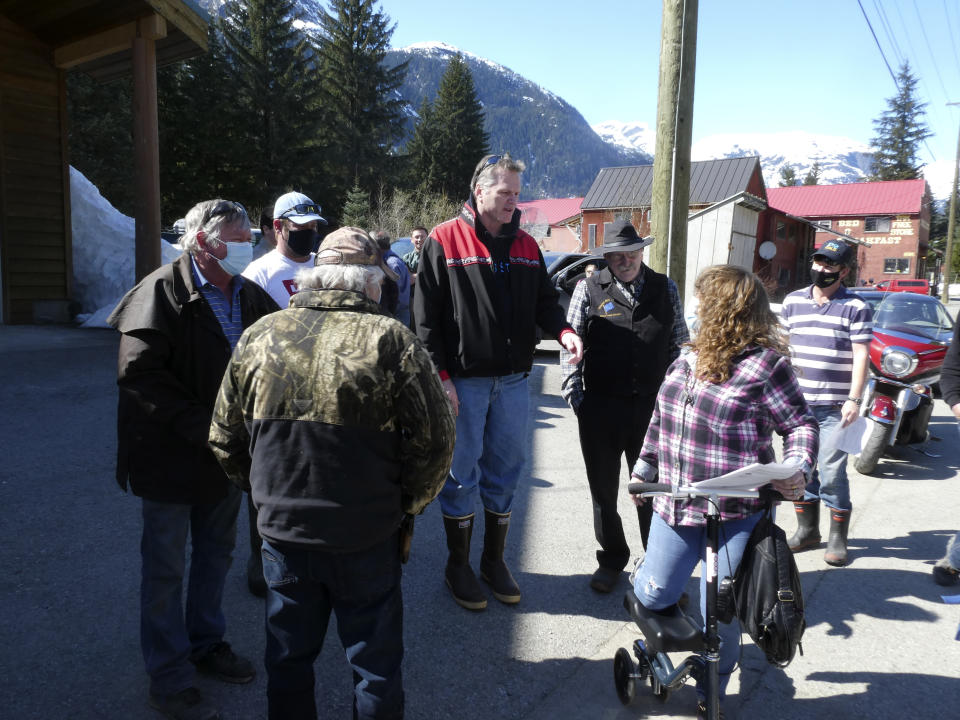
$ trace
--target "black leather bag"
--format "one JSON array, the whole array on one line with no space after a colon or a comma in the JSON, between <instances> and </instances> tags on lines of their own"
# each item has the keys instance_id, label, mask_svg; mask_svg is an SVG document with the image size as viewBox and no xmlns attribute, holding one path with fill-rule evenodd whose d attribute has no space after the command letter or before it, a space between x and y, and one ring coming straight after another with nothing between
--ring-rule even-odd
<instances>
[{"instance_id":1,"label":"black leather bag","mask_svg":"<svg viewBox=\"0 0 960 720\"><path fill-rule=\"evenodd\" d=\"M733 607L743 627L771 664L784 668L790 663L798 650L803 655L801 641L805 628L804 603L800 577L784 531L774 523L769 507L752 532L733 582Z\"/></svg>"}]
</instances>

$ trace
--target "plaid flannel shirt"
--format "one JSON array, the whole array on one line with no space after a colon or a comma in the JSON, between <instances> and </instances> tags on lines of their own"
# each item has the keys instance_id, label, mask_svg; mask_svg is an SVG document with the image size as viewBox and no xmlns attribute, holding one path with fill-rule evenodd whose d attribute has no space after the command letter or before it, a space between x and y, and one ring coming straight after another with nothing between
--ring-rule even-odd
<instances>
[{"instance_id":1,"label":"plaid flannel shirt","mask_svg":"<svg viewBox=\"0 0 960 720\"><path fill-rule=\"evenodd\" d=\"M766 463L776 461L771 439L774 431L784 437L783 461L798 460L807 471L815 465L818 449L819 427L801 392L794 372L787 358L772 350L753 347L736 359L732 377L720 384L694 380L695 353L689 353L673 363L662 384L640 456L631 473L637 480L680 486L722 475L755 462ZM654 508L669 525L694 526L706 524L707 498L681 499L659 496L654 499ZM763 507L759 499L720 498L720 508L722 520L746 517Z\"/></svg>"},{"instance_id":2,"label":"plaid flannel shirt","mask_svg":"<svg viewBox=\"0 0 960 720\"><path fill-rule=\"evenodd\" d=\"M575 365L570 362L571 355L565 348L561 348L561 395L574 411L578 410L584 394L582 371L582 361ZM677 287L673 280L667 278L667 289L675 320L669 341L668 352L671 361L676 359L680 354L683 344L689 341L689 335ZM582 337L589 309L589 297L584 279L576 285L568 308L567 321L576 333ZM624 296L636 304L644 286L642 272L635 280L625 285L614 276L614 281Z\"/></svg>"}]
</instances>

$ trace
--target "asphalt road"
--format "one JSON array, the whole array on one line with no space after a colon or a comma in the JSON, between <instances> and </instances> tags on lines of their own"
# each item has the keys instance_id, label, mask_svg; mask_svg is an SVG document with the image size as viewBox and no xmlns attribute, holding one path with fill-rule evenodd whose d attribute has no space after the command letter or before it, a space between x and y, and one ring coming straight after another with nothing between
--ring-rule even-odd
<instances>
[{"instance_id":1,"label":"asphalt road","mask_svg":"<svg viewBox=\"0 0 960 720\"><path fill-rule=\"evenodd\" d=\"M6 718L158 718L146 705L147 683L138 646L139 500L122 492L114 481L116 336L112 331L0 326L0 430L4 461L0 470L0 608L0 715ZM694 712L693 690L687 687L661 705L642 690L634 706L622 708L611 680L615 648L629 645L636 635L621 606L626 577L611 596L596 595L586 584L595 566L590 504L573 416L559 397L557 355L539 354L532 377L530 480L520 489L506 555L525 594L519 606L507 607L492 599L485 613L471 613L454 605L441 579L445 553L439 509L435 504L418 521L411 560L404 569L407 717L481 719L692 717ZM930 574L932 562L943 554L947 537L957 529L960 489L955 429L945 406L938 400L926 452L906 448L881 463L879 476L862 478L851 469L853 502L850 567L839 569L824 565L821 550L798 555L809 615L803 655L783 671L768 665L748 640L725 707L727 718L853 718L956 717L960 693L959 609L943 602ZM262 668L263 603L246 592L244 569L247 556L245 514L241 513L237 554L226 587L227 640ZM317 668L317 698L322 717L349 718L352 680L333 626ZM198 685L233 719L265 717L265 679L262 670L251 685L231 686L200 678ZM788 505L778 518L789 534L795 525ZM639 530L630 524L627 538L639 548ZM624 494L621 514L632 518L632 507ZM479 557L480 537L474 537L474 559ZM695 580L687 588L696 599Z\"/></svg>"}]
</instances>

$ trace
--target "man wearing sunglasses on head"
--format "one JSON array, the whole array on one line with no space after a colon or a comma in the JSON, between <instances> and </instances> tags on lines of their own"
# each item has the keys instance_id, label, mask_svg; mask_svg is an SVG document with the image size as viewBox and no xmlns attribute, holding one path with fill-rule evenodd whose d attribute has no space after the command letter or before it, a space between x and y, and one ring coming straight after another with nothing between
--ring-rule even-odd
<instances>
[{"instance_id":1,"label":"man wearing sunglasses on head","mask_svg":"<svg viewBox=\"0 0 960 720\"><path fill-rule=\"evenodd\" d=\"M470 610L483 610L488 600L469 563L469 549L478 498L484 509L484 547L480 564L481 576L497 599L510 605L520 601L520 591L503 558L514 493L526 469L529 450L529 395L527 379L532 366L538 324L547 336L556 337L578 363L582 352L581 338L567 324L535 239L520 229L517 203L524 165L506 154L484 157L475 169L468 199L458 217L437 226L423 244L414 303L416 331L434 361L457 420L453 463L440 497L449 555L444 576L456 603Z\"/></svg>"},{"instance_id":2,"label":"man wearing sunglasses on head","mask_svg":"<svg viewBox=\"0 0 960 720\"><path fill-rule=\"evenodd\" d=\"M198 203L185 217L184 254L150 274L125 295L107 321L122 334L119 345L117 481L142 499L142 559L140 640L150 682L149 703L168 717L206 719L220 717L215 707L204 699L195 686L195 671L232 683L247 683L256 675L252 663L234 653L224 638L226 621L220 604L235 542L241 492L229 482L206 443L217 393L232 351L245 328L279 308L262 288L238 275L252 255L250 221L242 205L221 199ZM190 571L186 572L187 536L191 539Z\"/></svg>"},{"instance_id":3,"label":"man wearing sunglasses on head","mask_svg":"<svg viewBox=\"0 0 960 720\"><path fill-rule=\"evenodd\" d=\"M251 263L243 273L245 277L255 282L267 291L281 308L286 308L292 295L297 292L295 277L298 271L312 266L313 253L319 244L318 226L328 224L320 214L320 208L308 196L298 192L288 192L276 200L273 215L273 221L276 244L275 249Z\"/></svg>"}]
</instances>

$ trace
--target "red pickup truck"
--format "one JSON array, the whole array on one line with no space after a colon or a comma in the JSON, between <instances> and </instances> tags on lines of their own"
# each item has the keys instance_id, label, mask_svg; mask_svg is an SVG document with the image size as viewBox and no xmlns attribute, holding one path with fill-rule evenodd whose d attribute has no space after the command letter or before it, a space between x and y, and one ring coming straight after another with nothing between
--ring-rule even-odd
<instances>
[{"instance_id":1,"label":"red pickup truck","mask_svg":"<svg viewBox=\"0 0 960 720\"><path fill-rule=\"evenodd\" d=\"M918 279L896 278L877 283L874 287L879 290L890 292L912 292L926 295L930 295L930 285L928 280L924 279Z\"/></svg>"}]
</instances>

